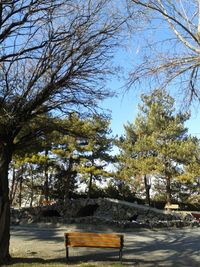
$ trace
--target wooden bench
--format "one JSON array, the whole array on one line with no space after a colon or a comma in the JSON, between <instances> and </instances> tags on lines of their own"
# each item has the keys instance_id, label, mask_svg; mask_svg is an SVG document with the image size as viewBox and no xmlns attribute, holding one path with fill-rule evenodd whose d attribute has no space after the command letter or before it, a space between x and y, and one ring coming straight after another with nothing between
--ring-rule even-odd
<instances>
[{"instance_id":1,"label":"wooden bench","mask_svg":"<svg viewBox=\"0 0 200 267\"><path fill-rule=\"evenodd\" d=\"M119 258L121 262L122 260L122 256L123 242L124 240L123 235L119 234L111 233L101 233L73 232L66 232L68 233L64 233L64 237L66 250L66 258L68 261L69 257L69 247L84 247L105 248L118 248L119 250Z\"/></svg>"},{"instance_id":2,"label":"wooden bench","mask_svg":"<svg viewBox=\"0 0 200 267\"><path fill-rule=\"evenodd\" d=\"M166 204L165 207L165 209L170 210L178 210L179 209L179 205L177 204Z\"/></svg>"}]
</instances>

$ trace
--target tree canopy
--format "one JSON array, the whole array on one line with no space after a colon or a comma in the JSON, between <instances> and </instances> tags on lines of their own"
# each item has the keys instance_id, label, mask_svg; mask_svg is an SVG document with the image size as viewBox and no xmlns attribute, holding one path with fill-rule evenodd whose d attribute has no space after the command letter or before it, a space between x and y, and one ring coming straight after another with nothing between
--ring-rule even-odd
<instances>
[{"instance_id":1,"label":"tree canopy","mask_svg":"<svg viewBox=\"0 0 200 267\"><path fill-rule=\"evenodd\" d=\"M120 31L125 20L117 6L113 7L113 1L103 0L96 1L70 0L14 0L12 1L0 1L0 41L1 45L0 56L0 226L0 259L4 261L9 258L9 208L8 167L15 150L26 146L37 136L41 135L48 126L40 121L40 117L48 113L52 116L57 117L75 110L81 113L86 110L96 109L98 101L112 95L111 91L106 88L104 82L112 72L112 65L111 61L114 49L119 42ZM35 123L35 127L29 126Z\"/></svg>"},{"instance_id":2,"label":"tree canopy","mask_svg":"<svg viewBox=\"0 0 200 267\"><path fill-rule=\"evenodd\" d=\"M142 95L142 105L139 106L140 110L133 124L125 125L126 135L119 144L121 151L119 158L122 164L119 174L126 179L134 179L138 177L144 177L144 183L147 194L149 184L146 175L152 175L164 179L166 191L166 201L170 203L172 198L171 185L171 181L183 178L183 166L189 166L190 164L194 164L193 158L197 155L198 147L198 140L189 136L187 133L187 129L184 124L189 117L189 113L175 113L174 100L165 90L155 90L149 95ZM192 177L187 176L188 180Z\"/></svg>"},{"instance_id":3,"label":"tree canopy","mask_svg":"<svg viewBox=\"0 0 200 267\"><path fill-rule=\"evenodd\" d=\"M138 54L140 58L140 64L136 63L134 69L131 74L130 79L131 84L147 79L149 81L153 82L154 86L159 83L165 88L173 85L180 98L188 103L195 99L200 101L200 94L198 82L199 78L200 32L200 22L199 18L200 2L199 0L193 0L189 1L185 0L176 1L170 0L130 0L128 2L129 8L134 14L137 13L140 19L139 30L142 31L141 44L138 49Z\"/></svg>"}]
</instances>

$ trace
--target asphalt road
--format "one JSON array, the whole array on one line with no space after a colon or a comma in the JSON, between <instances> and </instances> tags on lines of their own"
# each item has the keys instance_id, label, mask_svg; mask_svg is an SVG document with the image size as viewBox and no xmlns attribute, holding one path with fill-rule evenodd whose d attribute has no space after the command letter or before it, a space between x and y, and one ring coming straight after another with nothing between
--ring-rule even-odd
<instances>
[{"instance_id":1,"label":"asphalt road","mask_svg":"<svg viewBox=\"0 0 200 267\"><path fill-rule=\"evenodd\" d=\"M132 266L150 267L162 266L166 267L170 266L179 267L200 267L200 228L188 228L186 229L144 230L140 229L140 230L135 229L127 231L117 231L124 234L125 242L123 253L123 263ZM84 227L67 225L67 226L54 227L46 225L31 225L27 226L15 226L11 227L11 252L13 256L21 257L28 260L31 259L36 262L42 262L65 261L65 250L63 240L63 234L65 231L76 230L92 231L92 228L85 226ZM70 248L70 262L109 261L118 261L118 251L110 249ZM112 230L107 228L98 228L98 231L107 232L112 232Z\"/></svg>"}]
</instances>

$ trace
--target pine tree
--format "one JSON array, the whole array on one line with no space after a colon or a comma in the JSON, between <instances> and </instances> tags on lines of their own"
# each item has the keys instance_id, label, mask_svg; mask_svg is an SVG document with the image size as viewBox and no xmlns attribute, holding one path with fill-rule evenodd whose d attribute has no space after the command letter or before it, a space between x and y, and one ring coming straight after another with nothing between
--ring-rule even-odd
<instances>
[{"instance_id":1,"label":"pine tree","mask_svg":"<svg viewBox=\"0 0 200 267\"><path fill-rule=\"evenodd\" d=\"M165 90L156 89L149 95L142 95L142 105L139 106L140 111L134 123L133 124L129 124L125 127L126 133L124 141L119 145L121 149L120 159L123 163L123 167L122 176L126 177L131 175L133 177L139 176L144 178L144 182L146 193L147 202L149 202L149 183L146 182L147 175L154 175L155 179L159 177L164 180L166 192L166 202L171 203L172 197L171 183L173 179L179 179L183 172L183 165L189 163L192 159L196 145L195 139L187 135L187 128L183 125L189 118L189 113L175 113L174 100Z\"/></svg>"},{"instance_id":2,"label":"pine tree","mask_svg":"<svg viewBox=\"0 0 200 267\"><path fill-rule=\"evenodd\" d=\"M87 137L87 141L83 148L81 152L81 159L80 163L78 167L78 171L80 175L82 180L85 180L88 186L87 195L89 199L92 192L93 183L96 181L100 181L111 175L109 171L105 169L109 163L113 161L113 157L109 153L112 148L112 139L109 137L110 131L109 127L110 121L106 118L96 115L87 121L87 131L88 135Z\"/></svg>"}]
</instances>

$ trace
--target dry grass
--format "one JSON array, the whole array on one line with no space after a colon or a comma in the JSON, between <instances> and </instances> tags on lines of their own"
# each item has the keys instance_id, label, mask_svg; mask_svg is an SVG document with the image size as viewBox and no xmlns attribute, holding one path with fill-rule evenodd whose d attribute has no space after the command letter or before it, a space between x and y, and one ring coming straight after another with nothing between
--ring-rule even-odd
<instances>
[{"instance_id":1,"label":"dry grass","mask_svg":"<svg viewBox=\"0 0 200 267\"><path fill-rule=\"evenodd\" d=\"M22 261L21 263L19 260L15 260L15 258L9 265L13 267L106 267L120 267L124 266L123 264L119 263L109 263L105 262L97 263L99 262L85 263L80 263L76 264L72 263L68 264L59 262L51 263L45 263L31 262L31 260L28 261L30 262L25 262L24 263L22 258L21 261ZM14 262L17 261L18 261L20 262Z\"/></svg>"}]
</instances>

